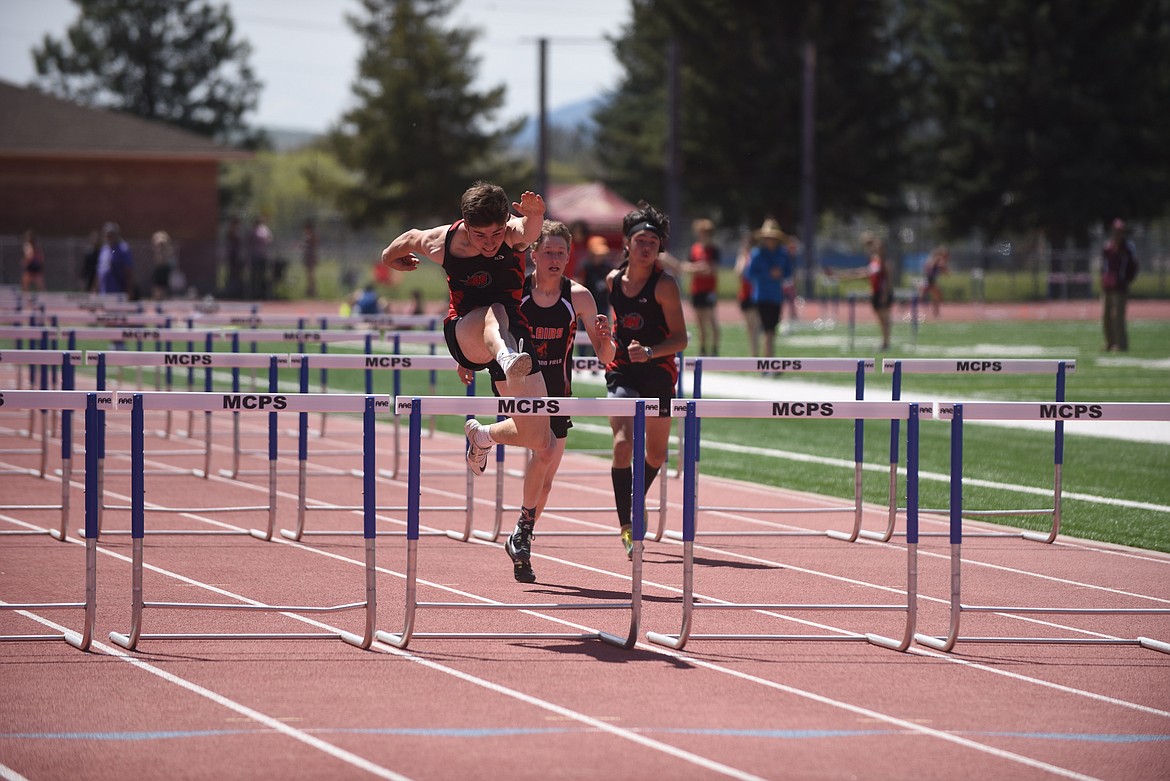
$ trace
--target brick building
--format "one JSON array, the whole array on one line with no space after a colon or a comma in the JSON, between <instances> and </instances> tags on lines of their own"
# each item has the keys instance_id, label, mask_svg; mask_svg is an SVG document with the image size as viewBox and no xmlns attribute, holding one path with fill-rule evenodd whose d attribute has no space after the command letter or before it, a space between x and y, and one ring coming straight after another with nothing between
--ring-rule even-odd
<instances>
[{"instance_id":1,"label":"brick building","mask_svg":"<svg viewBox=\"0 0 1170 781\"><path fill-rule=\"evenodd\" d=\"M51 289L70 289L75 286L77 255L83 253L87 236L107 221L116 221L134 253L136 274L141 286L149 277L151 262L149 238L157 230L167 230L179 249L179 261L190 283L206 293L214 290L219 224L218 177L220 161L250 157L249 153L225 148L206 138L160 123L107 110L93 109L0 81L0 230L4 283L19 274L19 236L32 228L41 239L46 253L47 282Z\"/></svg>"}]
</instances>

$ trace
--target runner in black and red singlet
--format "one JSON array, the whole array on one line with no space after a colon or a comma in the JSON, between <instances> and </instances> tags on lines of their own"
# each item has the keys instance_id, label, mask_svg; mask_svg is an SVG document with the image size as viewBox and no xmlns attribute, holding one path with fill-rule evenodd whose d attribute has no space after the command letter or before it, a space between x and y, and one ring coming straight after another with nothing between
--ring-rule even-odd
<instances>
[{"instance_id":1,"label":"runner in black and red singlet","mask_svg":"<svg viewBox=\"0 0 1170 781\"><path fill-rule=\"evenodd\" d=\"M460 366L473 371L488 368L494 382L503 383L509 396L538 397L547 395L542 373L534 372L531 338L519 308L524 272L523 251L540 235L545 207L542 196L524 191L519 202L511 205L521 216L512 216L504 189L486 182L476 182L461 198L462 219L452 224L406 231L382 251L382 263L399 271L413 271L422 257L442 265L447 275L451 303L444 327L448 348ZM547 416L518 416L483 427L473 417L466 422L468 464L476 475L484 472L491 447L498 443L543 450L550 446L551 433Z\"/></svg>"},{"instance_id":2,"label":"runner in black and red singlet","mask_svg":"<svg viewBox=\"0 0 1170 781\"><path fill-rule=\"evenodd\" d=\"M625 263L607 276L617 344L616 358L607 367L607 389L610 398L656 398L668 409L674 395L679 372L674 355L687 347L688 339L679 286L675 278L664 272L659 260L669 235L669 218L643 201L623 219ZM633 417L612 417L610 421L614 436L611 474L622 539L628 556L632 555L633 544L631 525L632 499ZM649 488L666 459L671 423L670 417L655 417L646 419L645 490Z\"/></svg>"},{"instance_id":3,"label":"runner in black and red singlet","mask_svg":"<svg viewBox=\"0 0 1170 781\"><path fill-rule=\"evenodd\" d=\"M569 397L572 393L572 354L578 321L583 324L598 358L603 364L613 359L615 348L607 316L598 313L594 297L588 289L565 276L572 244L571 232L563 223L546 220L532 251L535 270L525 281L520 311L528 323L538 369L543 374L548 395ZM556 441L549 448L535 452L525 471L520 516L515 529L505 543L505 549L513 562L515 579L522 582L534 582L536 578L530 563L531 541L535 536L533 528L547 502L555 475L562 459L571 422L569 416L551 416L551 427ZM471 372L461 367L460 375L466 383L471 381Z\"/></svg>"}]
</instances>

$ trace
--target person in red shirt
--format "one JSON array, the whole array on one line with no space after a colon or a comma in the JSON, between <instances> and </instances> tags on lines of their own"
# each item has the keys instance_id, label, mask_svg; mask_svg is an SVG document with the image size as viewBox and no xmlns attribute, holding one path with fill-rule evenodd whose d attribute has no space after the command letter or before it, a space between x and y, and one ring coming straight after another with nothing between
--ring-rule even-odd
<instances>
[{"instance_id":1,"label":"person in red shirt","mask_svg":"<svg viewBox=\"0 0 1170 781\"><path fill-rule=\"evenodd\" d=\"M691 278L691 301L699 327L700 343L700 356L717 356L719 348L719 327L716 313L718 280L716 271L720 264L720 251L713 241L715 224L705 217L694 221L692 227L696 240L691 246L687 256L687 262L681 268Z\"/></svg>"}]
</instances>

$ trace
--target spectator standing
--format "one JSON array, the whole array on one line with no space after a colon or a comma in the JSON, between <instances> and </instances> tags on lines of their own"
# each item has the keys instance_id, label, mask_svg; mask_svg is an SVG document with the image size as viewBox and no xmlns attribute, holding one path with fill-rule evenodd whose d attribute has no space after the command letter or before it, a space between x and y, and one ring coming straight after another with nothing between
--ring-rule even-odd
<instances>
[{"instance_id":1,"label":"spectator standing","mask_svg":"<svg viewBox=\"0 0 1170 781\"><path fill-rule=\"evenodd\" d=\"M583 286L591 292L594 298L598 312L608 316L610 309L607 277L613 269L612 260L612 252L605 238L598 234L589 238L587 242L588 257L581 272L581 279Z\"/></svg>"},{"instance_id":2,"label":"spectator standing","mask_svg":"<svg viewBox=\"0 0 1170 781\"><path fill-rule=\"evenodd\" d=\"M1103 319L1105 342L1103 349L1111 352L1128 351L1127 322L1126 310L1129 288L1138 271L1138 263L1136 255L1136 246L1127 236L1127 226L1124 220L1117 218L1112 221L1110 236L1102 248L1101 265L1101 286L1104 300Z\"/></svg>"},{"instance_id":3,"label":"spectator standing","mask_svg":"<svg viewBox=\"0 0 1170 781\"><path fill-rule=\"evenodd\" d=\"M587 243L591 232L588 222L579 219L572 222L569 226L571 238L568 263L564 271L564 276L572 280L581 280L584 268L589 256L589 251Z\"/></svg>"},{"instance_id":4,"label":"spectator standing","mask_svg":"<svg viewBox=\"0 0 1170 781\"><path fill-rule=\"evenodd\" d=\"M89 233L89 245L83 257L79 285L81 290L87 292L96 292L98 260L103 244L100 231L94 230Z\"/></svg>"},{"instance_id":5,"label":"spectator standing","mask_svg":"<svg viewBox=\"0 0 1170 781\"><path fill-rule=\"evenodd\" d=\"M257 300L268 299L269 250L273 241L273 236L263 216L255 218L248 240L248 246L250 269L250 298Z\"/></svg>"},{"instance_id":6,"label":"spectator standing","mask_svg":"<svg viewBox=\"0 0 1170 781\"><path fill-rule=\"evenodd\" d=\"M688 339L679 286L675 278L664 271L659 259L669 237L669 218L644 201L623 218L625 262L607 277L614 318L614 332L617 348L614 360L607 365L606 380L609 398L657 398L663 406L674 397L679 371L675 355L686 348ZM632 507L633 417L610 417L610 424L614 435L611 474L621 539L628 557L633 556ZM648 491L666 459L672 421L670 417L648 417L645 422L645 457L644 490Z\"/></svg>"},{"instance_id":7,"label":"spectator standing","mask_svg":"<svg viewBox=\"0 0 1170 781\"><path fill-rule=\"evenodd\" d=\"M758 357L760 353L761 329L759 313L752 296L752 285L746 274L751 252L754 246L753 240L750 233L744 240L736 259L735 272L739 282L737 296L738 303L744 319L751 357Z\"/></svg>"},{"instance_id":8,"label":"spectator standing","mask_svg":"<svg viewBox=\"0 0 1170 781\"><path fill-rule=\"evenodd\" d=\"M751 284L753 301L758 313L763 341L763 356L770 357L775 356L775 336L781 317L785 284L790 282L793 274L793 262L786 246L786 237L776 220L768 218L754 235L758 243L751 249L744 275Z\"/></svg>"},{"instance_id":9,"label":"spectator standing","mask_svg":"<svg viewBox=\"0 0 1170 781\"><path fill-rule=\"evenodd\" d=\"M171 275L175 269L173 244L168 233L164 231L158 231L153 234L151 242L153 253L152 286L152 297L156 300L164 300L169 296Z\"/></svg>"},{"instance_id":10,"label":"spectator standing","mask_svg":"<svg viewBox=\"0 0 1170 781\"><path fill-rule=\"evenodd\" d=\"M932 314L935 318L939 318L942 295L938 280L941 275L949 273L949 251L947 247L941 246L936 248L931 252L924 265L924 280L922 290L923 298L930 300Z\"/></svg>"},{"instance_id":11,"label":"spectator standing","mask_svg":"<svg viewBox=\"0 0 1170 781\"><path fill-rule=\"evenodd\" d=\"M133 259L128 244L122 239L118 223L108 222L103 227L105 242L98 257L97 278L97 292L104 294L125 294L132 300L136 299L133 276Z\"/></svg>"},{"instance_id":12,"label":"spectator standing","mask_svg":"<svg viewBox=\"0 0 1170 781\"><path fill-rule=\"evenodd\" d=\"M355 293L351 310L353 314L368 315L383 314L386 310L386 302L378 296L376 286L372 282L366 284L362 290Z\"/></svg>"},{"instance_id":13,"label":"spectator standing","mask_svg":"<svg viewBox=\"0 0 1170 781\"><path fill-rule=\"evenodd\" d=\"M313 221L306 219L303 225L302 242L302 253L306 274L306 295L310 298L316 298L316 270L318 259L318 237Z\"/></svg>"},{"instance_id":14,"label":"spectator standing","mask_svg":"<svg viewBox=\"0 0 1170 781\"><path fill-rule=\"evenodd\" d=\"M29 229L23 234L22 249L22 271L21 284L23 292L44 291L45 287L44 279L45 269L45 261L43 251L33 230Z\"/></svg>"},{"instance_id":15,"label":"spectator standing","mask_svg":"<svg viewBox=\"0 0 1170 781\"><path fill-rule=\"evenodd\" d=\"M693 221L692 230L696 239L689 249L686 262L681 269L690 276L691 301L699 327L700 343L700 356L715 356L719 355L719 327L717 315L717 270L720 264L720 251L713 241L715 225L710 219L702 218Z\"/></svg>"},{"instance_id":16,"label":"spectator standing","mask_svg":"<svg viewBox=\"0 0 1170 781\"><path fill-rule=\"evenodd\" d=\"M867 267L842 274L838 278L845 280L867 278L870 285L871 303L881 331L881 351L889 350L891 331L891 311L894 297L893 292L893 279L885 253L884 243L871 231L864 231L861 235L862 247L869 253ZM832 268L826 268L826 274L832 274Z\"/></svg>"}]
</instances>

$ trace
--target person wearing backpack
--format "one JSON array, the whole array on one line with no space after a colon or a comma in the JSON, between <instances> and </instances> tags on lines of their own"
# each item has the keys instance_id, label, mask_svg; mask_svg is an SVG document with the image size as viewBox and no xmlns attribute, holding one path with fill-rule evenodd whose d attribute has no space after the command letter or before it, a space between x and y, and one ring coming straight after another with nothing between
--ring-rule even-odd
<instances>
[{"instance_id":1,"label":"person wearing backpack","mask_svg":"<svg viewBox=\"0 0 1170 781\"><path fill-rule=\"evenodd\" d=\"M1138 271L1135 243L1127 238L1127 227L1124 220L1117 218L1112 223L1110 237L1103 246L1101 260L1101 286L1104 300L1103 311L1103 323L1105 338L1103 350L1111 352L1127 352L1128 344L1126 325L1126 308L1129 288Z\"/></svg>"}]
</instances>

